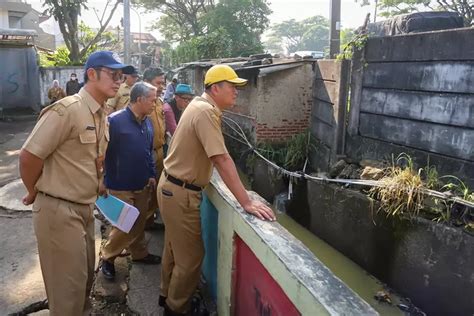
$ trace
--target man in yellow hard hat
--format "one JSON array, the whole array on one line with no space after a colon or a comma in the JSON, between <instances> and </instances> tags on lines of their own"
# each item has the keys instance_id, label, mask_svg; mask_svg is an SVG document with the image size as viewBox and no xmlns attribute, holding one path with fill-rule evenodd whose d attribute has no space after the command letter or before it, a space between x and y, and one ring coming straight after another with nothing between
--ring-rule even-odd
<instances>
[{"instance_id":1,"label":"man in yellow hard hat","mask_svg":"<svg viewBox=\"0 0 474 316\"><path fill-rule=\"evenodd\" d=\"M271 209L262 203L250 198L240 180L235 165L226 148L221 128L222 111L231 107L235 104L237 96L236 86L244 86L248 81L238 77L234 70L226 65L216 65L209 69L205 76L205 92L199 97L194 98L183 113L170 145L168 155L164 162L164 171L161 175L157 191L157 198L166 229L162 265L160 305L164 306L166 315L182 315L189 309L189 302L198 284L204 251L201 233L200 206L202 189L210 182L213 166L217 169L222 179L244 209L262 220L274 220L275 216Z\"/></svg>"}]
</instances>

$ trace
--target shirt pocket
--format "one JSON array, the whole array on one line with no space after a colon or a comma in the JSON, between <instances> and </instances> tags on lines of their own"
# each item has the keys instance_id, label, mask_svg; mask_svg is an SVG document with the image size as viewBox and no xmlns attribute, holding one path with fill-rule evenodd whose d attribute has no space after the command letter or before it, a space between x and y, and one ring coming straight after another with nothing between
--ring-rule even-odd
<instances>
[{"instance_id":1,"label":"shirt pocket","mask_svg":"<svg viewBox=\"0 0 474 316\"><path fill-rule=\"evenodd\" d=\"M97 139L95 131L90 130L86 130L80 134L79 135L80 142L83 144L92 144L97 142Z\"/></svg>"}]
</instances>

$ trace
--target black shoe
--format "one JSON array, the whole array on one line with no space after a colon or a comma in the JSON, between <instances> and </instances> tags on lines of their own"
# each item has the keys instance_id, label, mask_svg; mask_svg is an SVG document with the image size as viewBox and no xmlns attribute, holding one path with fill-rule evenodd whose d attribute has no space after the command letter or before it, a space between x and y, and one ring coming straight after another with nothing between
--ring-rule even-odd
<instances>
[{"instance_id":1,"label":"black shoe","mask_svg":"<svg viewBox=\"0 0 474 316\"><path fill-rule=\"evenodd\" d=\"M152 264L160 264L161 262L161 257L156 255L150 254L149 254L145 257L140 259L132 260L133 263Z\"/></svg>"},{"instance_id":2,"label":"black shoe","mask_svg":"<svg viewBox=\"0 0 474 316\"><path fill-rule=\"evenodd\" d=\"M166 299L167 297L160 295L159 298L159 303L158 301L159 306L164 307L166 303Z\"/></svg>"},{"instance_id":3,"label":"black shoe","mask_svg":"<svg viewBox=\"0 0 474 316\"><path fill-rule=\"evenodd\" d=\"M163 316L184 316L188 314L182 313L178 313L170 309L168 305L165 303L163 307L164 307L164 311Z\"/></svg>"},{"instance_id":4,"label":"black shoe","mask_svg":"<svg viewBox=\"0 0 474 316\"><path fill-rule=\"evenodd\" d=\"M152 222L154 223L149 226L145 227L145 231L155 231L164 230L164 228L165 228L163 223Z\"/></svg>"},{"instance_id":5,"label":"black shoe","mask_svg":"<svg viewBox=\"0 0 474 316\"><path fill-rule=\"evenodd\" d=\"M105 279L110 280L114 280L115 276L115 268L114 263L106 260L104 260L102 261L101 270L103 275Z\"/></svg>"}]
</instances>

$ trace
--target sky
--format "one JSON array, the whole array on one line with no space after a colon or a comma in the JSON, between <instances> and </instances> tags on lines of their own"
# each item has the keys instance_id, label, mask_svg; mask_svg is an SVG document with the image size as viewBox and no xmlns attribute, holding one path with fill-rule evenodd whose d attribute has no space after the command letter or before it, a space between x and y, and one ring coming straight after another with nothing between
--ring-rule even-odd
<instances>
[{"instance_id":1,"label":"sky","mask_svg":"<svg viewBox=\"0 0 474 316\"><path fill-rule=\"evenodd\" d=\"M270 0L270 7L273 12L270 16L270 21L272 24L291 19L301 20L316 15L321 15L329 18L330 10L330 0ZM353 0L341 0L341 24L342 28L356 28L362 25L365 19L367 13L371 12L373 16L373 6L362 7ZM140 32L140 20L142 32L149 32L148 27L159 18L159 14L155 13L145 13L144 11L137 9L138 12L131 12L131 32ZM88 25L95 27L99 26L97 19L92 11L82 13L81 19ZM111 21L110 25L115 27L120 24L120 20L123 15L123 6L120 5ZM97 8L101 12L104 8L106 1L88 1L89 8ZM59 32L58 27L54 28L52 20L42 24L45 31L51 33L55 33ZM40 0L27 0L33 7L39 11L43 11ZM158 39L162 38L159 32L155 30L150 32Z\"/></svg>"}]
</instances>

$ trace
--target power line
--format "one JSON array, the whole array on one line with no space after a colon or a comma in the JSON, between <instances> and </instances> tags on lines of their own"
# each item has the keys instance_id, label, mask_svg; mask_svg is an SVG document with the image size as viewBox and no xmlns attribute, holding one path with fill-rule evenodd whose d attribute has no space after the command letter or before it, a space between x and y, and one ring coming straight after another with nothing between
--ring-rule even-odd
<instances>
[{"instance_id":1,"label":"power line","mask_svg":"<svg viewBox=\"0 0 474 316\"><path fill-rule=\"evenodd\" d=\"M304 179L317 182L330 183L335 183L347 185L355 185L375 187L384 187L385 185L382 181L376 180L350 179L333 179L325 177L314 176L307 174L303 171L298 172L290 171L269 160L256 149L251 143L246 136L245 133L238 122L226 116L222 116L224 123L242 139L239 139L226 133L226 135L247 146L260 158L267 164L281 173L291 178ZM454 202L474 209L474 203L468 201L458 197L454 197L442 192L437 191L424 188L420 188L420 192L426 195ZM230 124L233 123L235 127Z\"/></svg>"}]
</instances>

